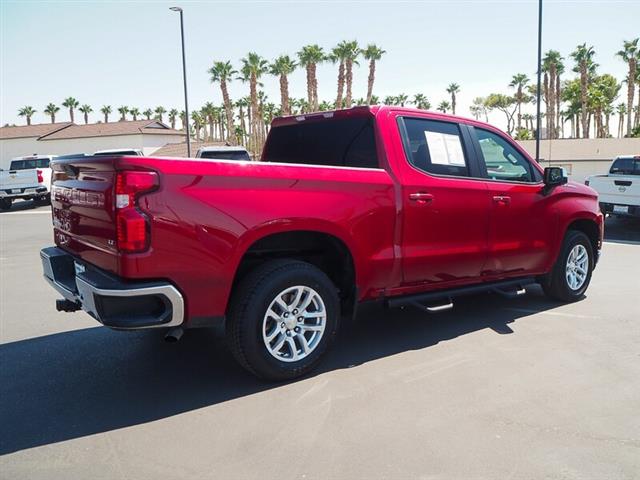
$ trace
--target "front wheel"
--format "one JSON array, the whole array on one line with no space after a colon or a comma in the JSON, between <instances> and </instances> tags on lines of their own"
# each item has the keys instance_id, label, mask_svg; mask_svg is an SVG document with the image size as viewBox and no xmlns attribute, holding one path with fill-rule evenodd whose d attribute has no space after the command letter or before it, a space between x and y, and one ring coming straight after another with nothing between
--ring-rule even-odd
<instances>
[{"instance_id":1,"label":"front wheel","mask_svg":"<svg viewBox=\"0 0 640 480\"><path fill-rule=\"evenodd\" d=\"M593 248L590 240L583 232L571 230L566 234L559 256L551 272L545 276L541 284L546 295L552 298L566 302L574 302L581 298L589 285L594 265L594 257Z\"/></svg>"},{"instance_id":2,"label":"front wheel","mask_svg":"<svg viewBox=\"0 0 640 480\"><path fill-rule=\"evenodd\" d=\"M294 260L276 260L265 263L249 274L237 285L230 304L226 334L229 347L234 356L243 367L258 377L270 380L287 380L303 375L313 369L319 362L336 335L339 322L339 301L336 288L326 274L311 264Z\"/></svg>"}]
</instances>

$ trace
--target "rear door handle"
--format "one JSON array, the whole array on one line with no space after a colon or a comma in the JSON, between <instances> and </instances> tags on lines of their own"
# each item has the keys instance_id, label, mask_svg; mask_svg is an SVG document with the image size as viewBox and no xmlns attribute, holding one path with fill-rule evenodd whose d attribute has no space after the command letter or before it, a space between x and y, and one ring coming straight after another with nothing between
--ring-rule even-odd
<instances>
[{"instance_id":1,"label":"rear door handle","mask_svg":"<svg viewBox=\"0 0 640 480\"><path fill-rule=\"evenodd\" d=\"M512 197L499 195L500 196L493 196L493 201L496 203L507 205L510 204L511 198Z\"/></svg>"},{"instance_id":2,"label":"rear door handle","mask_svg":"<svg viewBox=\"0 0 640 480\"><path fill-rule=\"evenodd\" d=\"M413 193L409 194L409 199L416 202L420 204L424 204L429 203L433 201L433 195L430 194L425 192L415 192L417 193Z\"/></svg>"}]
</instances>

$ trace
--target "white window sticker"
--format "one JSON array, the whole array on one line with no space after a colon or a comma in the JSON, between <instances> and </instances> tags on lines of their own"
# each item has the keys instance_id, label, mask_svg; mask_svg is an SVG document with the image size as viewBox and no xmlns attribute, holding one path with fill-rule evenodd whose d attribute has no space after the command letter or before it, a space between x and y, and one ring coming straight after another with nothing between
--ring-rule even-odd
<instances>
[{"instance_id":1,"label":"white window sticker","mask_svg":"<svg viewBox=\"0 0 640 480\"><path fill-rule=\"evenodd\" d=\"M431 162L435 164L461 166L465 166L465 161L460 138L458 135L454 135L428 131L424 131L431 158Z\"/></svg>"}]
</instances>

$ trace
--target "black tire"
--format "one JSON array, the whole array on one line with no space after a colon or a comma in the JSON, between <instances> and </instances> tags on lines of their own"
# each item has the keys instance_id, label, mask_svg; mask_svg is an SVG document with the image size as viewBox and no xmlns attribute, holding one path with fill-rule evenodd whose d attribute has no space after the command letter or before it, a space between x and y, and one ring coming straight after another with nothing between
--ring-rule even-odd
<instances>
[{"instance_id":1,"label":"black tire","mask_svg":"<svg viewBox=\"0 0 640 480\"><path fill-rule=\"evenodd\" d=\"M262 379L280 381L292 379L303 375L315 368L337 334L339 323L339 300L336 288L326 274L311 264L295 260L273 260L260 266L246 276L234 289L228 311L226 330L227 343L236 360L251 373ZM274 357L267 348L263 339L263 320L269 306L278 294L288 288L294 286L306 286L316 291L321 298L326 310L326 319L325 330L314 349L305 357L299 361L286 362Z\"/></svg>"},{"instance_id":2,"label":"black tire","mask_svg":"<svg viewBox=\"0 0 640 480\"><path fill-rule=\"evenodd\" d=\"M593 247L591 242L587 235L582 232L574 230L569 230L565 236L559 255L551 271L541 280L541 285L546 295L551 298L565 302L574 302L582 298L589 285L594 267L594 256ZM586 278L583 284L575 290L570 287L566 277L567 260L573 248L578 245L582 245L585 248L588 255L588 269Z\"/></svg>"},{"instance_id":3,"label":"black tire","mask_svg":"<svg viewBox=\"0 0 640 480\"><path fill-rule=\"evenodd\" d=\"M10 209L12 204L12 200L10 199L0 199L0 210L5 211Z\"/></svg>"}]
</instances>

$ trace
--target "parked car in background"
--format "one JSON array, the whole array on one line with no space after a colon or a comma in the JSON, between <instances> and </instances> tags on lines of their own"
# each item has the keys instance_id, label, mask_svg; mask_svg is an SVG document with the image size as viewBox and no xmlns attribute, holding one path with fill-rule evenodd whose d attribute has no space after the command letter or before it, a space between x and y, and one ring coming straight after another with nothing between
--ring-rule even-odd
<instances>
[{"instance_id":1,"label":"parked car in background","mask_svg":"<svg viewBox=\"0 0 640 480\"><path fill-rule=\"evenodd\" d=\"M259 162L204 162L196 159L102 156L54 161L53 230L56 245L40 251L45 279L62 295L56 309L68 312L83 309L104 325L118 329L167 328L167 339L178 339L185 328L224 325L230 349L241 365L258 377L279 380L301 376L316 366L333 340L344 316L352 316L361 302L376 301L389 306L414 306L428 313L449 309L460 296L487 291L515 298L537 282L550 297L567 303L581 299L587 288L598 259L603 237L603 218L593 189L568 181L560 167L541 168L513 139L488 123L403 107L364 107L275 119Z\"/></svg>"},{"instance_id":2,"label":"parked car in background","mask_svg":"<svg viewBox=\"0 0 640 480\"><path fill-rule=\"evenodd\" d=\"M601 211L607 214L618 216L640 217L640 155L629 155L616 157L612 163L608 174L589 176L584 183L598 192Z\"/></svg>"},{"instance_id":3,"label":"parked car in background","mask_svg":"<svg viewBox=\"0 0 640 480\"><path fill-rule=\"evenodd\" d=\"M6 210L10 209L13 202L18 199L29 200L33 200L39 204L44 204L48 203L50 196L51 176L50 161L55 157L51 155L31 155L33 156L18 157L11 160L9 170L4 170L0 171L0 210Z\"/></svg>"},{"instance_id":4,"label":"parked car in background","mask_svg":"<svg viewBox=\"0 0 640 480\"><path fill-rule=\"evenodd\" d=\"M122 149L109 149L96 151L93 155L97 156L116 155L125 155L142 156L143 154L142 149L124 148Z\"/></svg>"},{"instance_id":5,"label":"parked car in background","mask_svg":"<svg viewBox=\"0 0 640 480\"><path fill-rule=\"evenodd\" d=\"M211 159L219 159L243 161L250 161L251 158L248 152L244 147L238 146L208 146L206 147L202 147L197 151L196 158Z\"/></svg>"}]
</instances>

